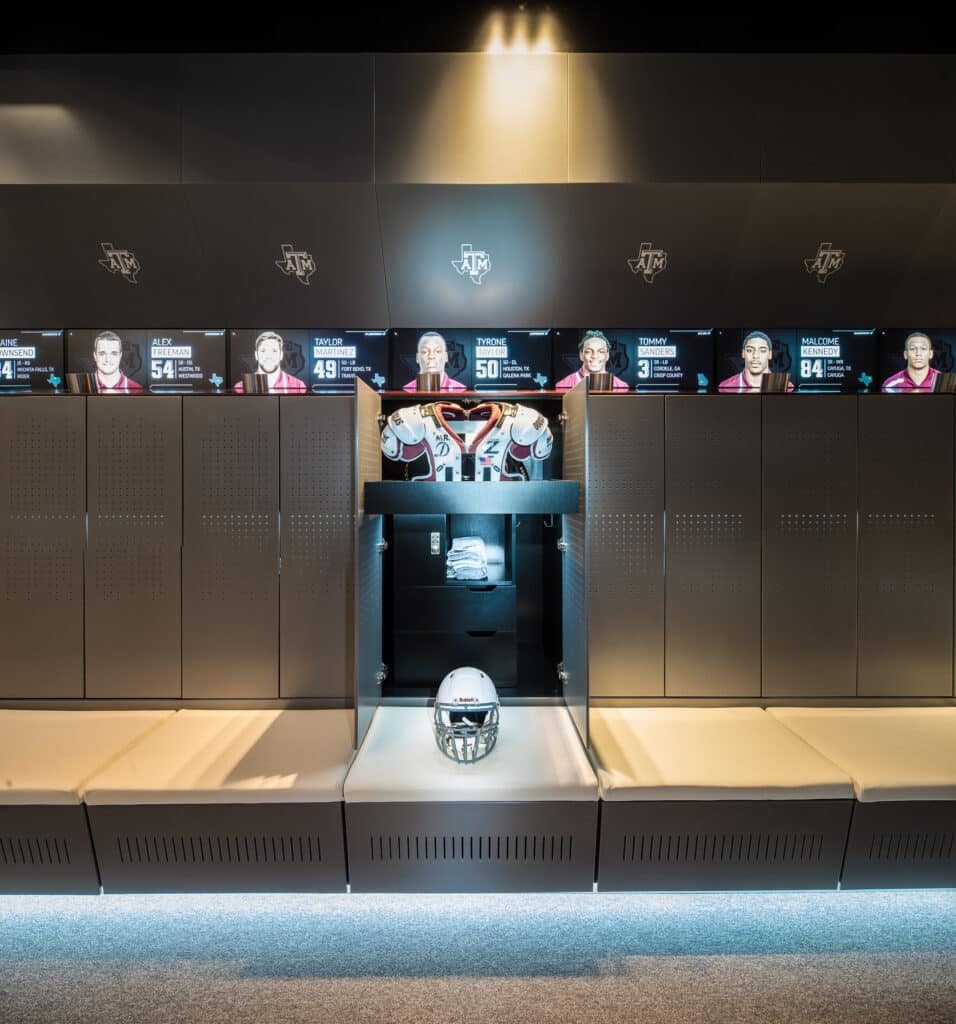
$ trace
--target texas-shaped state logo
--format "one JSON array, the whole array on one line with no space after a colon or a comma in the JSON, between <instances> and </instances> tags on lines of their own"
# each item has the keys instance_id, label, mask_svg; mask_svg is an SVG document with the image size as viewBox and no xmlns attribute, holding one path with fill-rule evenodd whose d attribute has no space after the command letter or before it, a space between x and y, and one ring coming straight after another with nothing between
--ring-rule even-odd
<instances>
[{"instance_id":1,"label":"texas-shaped state logo","mask_svg":"<svg viewBox=\"0 0 956 1024\"><path fill-rule=\"evenodd\" d=\"M462 243L460 249L460 258L456 260L451 260L451 264L460 276L468 276L474 284L480 285L484 276L491 271L491 257L487 251L474 249L470 243Z\"/></svg>"}]
</instances>

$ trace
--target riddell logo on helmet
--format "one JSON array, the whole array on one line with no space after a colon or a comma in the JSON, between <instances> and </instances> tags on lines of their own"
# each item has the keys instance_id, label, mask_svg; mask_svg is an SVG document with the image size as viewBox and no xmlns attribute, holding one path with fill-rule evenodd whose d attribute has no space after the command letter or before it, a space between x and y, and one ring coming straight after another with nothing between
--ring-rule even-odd
<instances>
[{"instance_id":1,"label":"riddell logo on helmet","mask_svg":"<svg viewBox=\"0 0 956 1024\"><path fill-rule=\"evenodd\" d=\"M458 697L456 700L457 703L477 703L476 699L472 697Z\"/></svg>"}]
</instances>

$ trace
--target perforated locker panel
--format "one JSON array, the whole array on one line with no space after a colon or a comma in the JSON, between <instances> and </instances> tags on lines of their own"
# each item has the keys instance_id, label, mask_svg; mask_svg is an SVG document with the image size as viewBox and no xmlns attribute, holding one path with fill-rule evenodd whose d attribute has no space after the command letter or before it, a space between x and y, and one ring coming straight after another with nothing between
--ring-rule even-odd
<instances>
[{"instance_id":1,"label":"perforated locker panel","mask_svg":"<svg viewBox=\"0 0 956 1024\"><path fill-rule=\"evenodd\" d=\"M179 698L181 689L182 406L179 396L152 396L148 399L98 399L87 402L88 544L86 599L86 696L96 698Z\"/></svg>"},{"instance_id":2,"label":"perforated locker panel","mask_svg":"<svg viewBox=\"0 0 956 1024\"><path fill-rule=\"evenodd\" d=\"M590 398L588 413L589 490L588 495L588 543L589 679L591 696L662 696L664 692L664 458L664 397L650 395L635 401L628 396L598 395Z\"/></svg>"},{"instance_id":3,"label":"perforated locker panel","mask_svg":"<svg viewBox=\"0 0 956 1024\"><path fill-rule=\"evenodd\" d=\"M0 576L4 587L0 603L0 646L4 667L0 677L0 698L81 698L83 694L83 574L86 486L86 399L78 397L56 396L11 396L0 402Z\"/></svg>"},{"instance_id":4,"label":"perforated locker panel","mask_svg":"<svg viewBox=\"0 0 956 1024\"><path fill-rule=\"evenodd\" d=\"M352 694L351 636L353 623L354 467L354 403L351 396L324 396L316 400L287 397L279 399L281 508L280 639L280 696L347 698Z\"/></svg>"},{"instance_id":5,"label":"perforated locker panel","mask_svg":"<svg viewBox=\"0 0 956 1024\"><path fill-rule=\"evenodd\" d=\"M666 696L760 696L760 676L761 402L759 396L699 395L665 397L666 577L665 688Z\"/></svg>"},{"instance_id":6,"label":"perforated locker panel","mask_svg":"<svg viewBox=\"0 0 956 1024\"><path fill-rule=\"evenodd\" d=\"M775 396L763 397L762 695L776 697L856 695L857 629L857 400L852 396L831 395Z\"/></svg>"},{"instance_id":7,"label":"perforated locker panel","mask_svg":"<svg viewBox=\"0 0 956 1024\"><path fill-rule=\"evenodd\" d=\"M251 396L223 398L194 396L183 403L183 698L276 698L278 694L278 398Z\"/></svg>"},{"instance_id":8,"label":"perforated locker panel","mask_svg":"<svg viewBox=\"0 0 956 1024\"><path fill-rule=\"evenodd\" d=\"M383 569L383 523L381 515L366 514L364 510L364 488L366 482L382 480L382 459L378 418L381 411L381 398L360 379L356 378L354 434L355 439L354 456L355 503L354 616L356 624L353 655L354 663L354 693L356 716L356 747L360 746L381 698L382 635L383 629L382 604Z\"/></svg>"},{"instance_id":9,"label":"perforated locker panel","mask_svg":"<svg viewBox=\"0 0 956 1024\"><path fill-rule=\"evenodd\" d=\"M859 399L860 459L860 550L858 695L891 697L950 696L953 691L953 398L942 395L875 395Z\"/></svg>"},{"instance_id":10,"label":"perforated locker panel","mask_svg":"<svg viewBox=\"0 0 956 1024\"><path fill-rule=\"evenodd\" d=\"M589 402L585 384L579 384L563 398L564 432L563 478L580 484L580 507L578 513L562 516L562 538L567 546L562 557L562 620L564 682L563 691L565 701L583 743L588 744L589 645L588 542L588 484L589 480L588 435Z\"/></svg>"}]
</instances>

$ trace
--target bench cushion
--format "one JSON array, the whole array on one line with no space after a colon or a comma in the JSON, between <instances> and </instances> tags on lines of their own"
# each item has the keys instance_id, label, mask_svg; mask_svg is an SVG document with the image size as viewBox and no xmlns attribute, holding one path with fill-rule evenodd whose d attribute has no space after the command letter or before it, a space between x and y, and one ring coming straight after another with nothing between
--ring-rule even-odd
<instances>
[{"instance_id":1,"label":"bench cushion","mask_svg":"<svg viewBox=\"0 0 956 1024\"><path fill-rule=\"evenodd\" d=\"M488 756L472 764L458 764L439 751L433 734L431 707L378 707L345 784L345 803L375 802L508 801L598 801L598 784L569 714L564 707L507 706L501 708L499 734L496 746Z\"/></svg>"},{"instance_id":2,"label":"bench cushion","mask_svg":"<svg viewBox=\"0 0 956 1024\"><path fill-rule=\"evenodd\" d=\"M956 800L956 708L940 707L917 708L774 708L768 713L844 770L853 780L857 799L862 802L931 800Z\"/></svg>"},{"instance_id":3,"label":"bench cushion","mask_svg":"<svg viewBox=\"0 0 956 1024\"><path fill-rule=\"evenodd\" d=\"M591 708L589 729L593 758L600 782L602 798L607 801L840 799L854 796L850 777L759 708Z\"/></svg>"},{"instance_id":4,"label":"bench cushion","mask_svg":"<svg viewBox=\"0 0 956 1024\"><path fill-rule=\"evenodd\" d=\"M79 805L86 780L122 755L147 733L172 716L173 711L108 711L4 710L0 713L0 805Z\"/></svg>"},{"instance_id":5,"label":"bench cushion","mask_svg":"<svg viewBox=\"0 0 956 1024\"><path fill-rule=\"evenodd\" d=\"M84 796L88 805L184 804L342 801L342 784L353 753L354 711L336 710L182 710L127 754L91 780Z\"/></svg>"}]
</instances>

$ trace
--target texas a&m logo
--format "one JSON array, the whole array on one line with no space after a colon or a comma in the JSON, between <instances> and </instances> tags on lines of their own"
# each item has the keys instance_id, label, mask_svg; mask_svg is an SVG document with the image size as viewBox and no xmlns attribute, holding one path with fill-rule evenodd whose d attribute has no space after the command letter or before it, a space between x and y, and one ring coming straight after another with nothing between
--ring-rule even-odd
<instances>
[{"instance_id":1,"label":"texas a&m logo","mask_svg":"<svg viewBox=\"0 0 956 1024\"><path fill-rule=\"evenodd\" d=\"M668 254L662 249L653 247L651 242L643 242L640 246L639 256L627 259L627 263L632 273L636 275L641 275L646 283L652 284L656 275L666 269L668 262Z\"/></svg>"},{"instance_id":2,"label":"texas a&m logo","mask_svg":"<svg viewBox=\"0 0 956 1024\"><path fill-rule=\"evenodd\" d=\"M129 284L137 284L136 276L141 272L141 266L135 254L129 250L115 249L111 243L107 242L100 245L105 258L97 260L99 264L113 274L120 274Z\"/></svg>"},{"instance_id":3,"label":"texas a&m logo","mask_svg":"<svg viewBox=\"0 0 956 1024\"><path fill-rule=\"evenodd\" d=\"M473 249L471 243L462 243L460 249L460 259L451 261L452 266L461 277L467 275L474 284L480 285L484 276L491 270L491 261L490 254L486 251Z\"/></svg>"},{"instance_id":4,"label":"texas a&m logo","mask_svg":"<svg viewBox=\"0 0 956 1024\"><path fill-rule=\"evenodd\" d=\"M803 260L807 273L816 275L816 280L821 284L825 283L830 275L840 270L844 265L846 254L844 250L835 248L828 242L822 242L815 257Z\"/></svg>"},{"instance_id":5,"label":"texas a&m logo","mask_svg":"<svg viewBox=\"0 0 956 1024\"><path fill-rule=\"evenodd\" d=\"M316 272L316 265L314 256L310 253L305 251L297 251L292 244L281 244L282 255L281 259L275 261L275 265L284 275L293 277L304 285L309 285L311 276Z\"/></svg>"}]
</instances>

